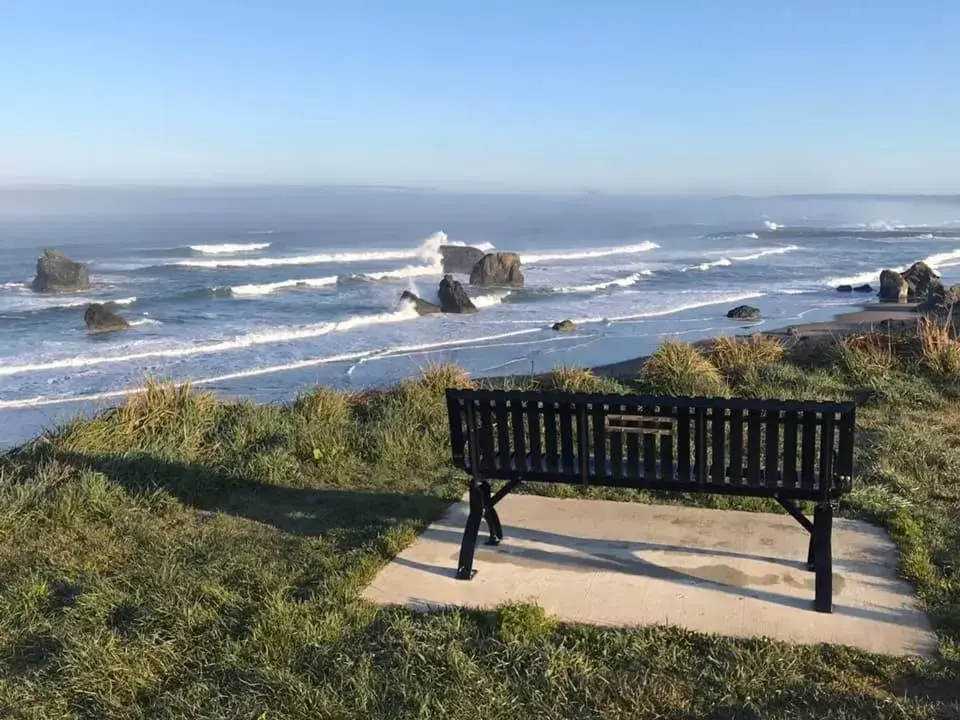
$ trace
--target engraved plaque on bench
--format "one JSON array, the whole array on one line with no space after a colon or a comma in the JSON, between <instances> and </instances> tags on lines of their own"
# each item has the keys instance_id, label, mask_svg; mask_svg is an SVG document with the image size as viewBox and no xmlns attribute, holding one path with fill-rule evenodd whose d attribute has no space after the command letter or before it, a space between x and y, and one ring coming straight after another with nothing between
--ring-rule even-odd
<instances>
[{"instance_id":1,"label":"engraved plaque on bench","mask_svg":"<svg viewBox=\"0 0 960 720\"><path fill-rule=\"evenodd\" d=\"M606 416L607 422L606 430L607 434L619 433L643 435L675 436L675 418L647 415L634 415L612 414Z\"/></svg>"}]
</instances>

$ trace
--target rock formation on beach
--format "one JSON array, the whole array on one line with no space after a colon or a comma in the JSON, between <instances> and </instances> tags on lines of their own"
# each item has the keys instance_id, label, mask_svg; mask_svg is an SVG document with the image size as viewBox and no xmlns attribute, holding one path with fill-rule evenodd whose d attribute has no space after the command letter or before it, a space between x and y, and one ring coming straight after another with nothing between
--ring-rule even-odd
<instances>
[{"instance_id":1,"label":"rock formation on beach","mask_svg":"<svg viewBox=\"0 0 960 720\"><path fill-rule=\"evenodd\" d=\"M754 307L746 305L741 305L729 311L726 316L731 319L744 320L759 320L761 316L760 310Z\"/></svg>"},{"instance_id":2,"label":"rock formation on beach","mask_svg":"<svg viewBox=\"0 0 960 720\"><path fill-rule=\"evenodd\" d=\"M572 321L568 319L556 323L552 326L552 330L559 332L573 332L577 330L577 325Z\"/></svg>"},{"instance_id":3,"label":"rock formation on beach","mask_svg":"<svg viewBox=\"0 0 960 720\"><path fill-rule=\"evenodd\" d=\"M88 306L84 313L84 321L89 331L94 332L106 332L124 329L130 327L129 323L121 317L110 310L102 304L93 304Z\"/></svg>"},{"instance_id":4,"label":"rock formation on beach","mask_svg":"<svg viewBox=\"0 0 960 720\"><path fill-rule=\"evenodd\" d=\"M441 307L422 299L412 292L407 290L401 294L401 300L411 303L419 315L437 314L442 312Z\"/></svg>"},{"instance_id":5,"label":"rock formation on beach","mask_svg":"<svg viewBox=\"0 0 960 720\"><path fill-rule=\"evenodd\" d=\"M869 284L863 284L853 288L853 292L868 293L872 293L874 288Z\"/></svg>"},{"instance_id":6,"label":"rock formation on beach","mask_svg":"<svg viewBox=\"0 0 960 720\"><path fill-rule=\"evenodd\" d=\"M960 312L960 283L947 288L943 284L938 282L930 288L927 296L920 304L917 309L921 312L936 315L945 315Z\"/></svg>"},{"instance_id":7,"label":"rock formation on beach","mask_svg":"<svg viewBox=\"0 0 960 720\"><path fill-rule=\"evenodd\" d=\"M938 286L942 287L938 273L922 261L915 263L902 273L889 269L881 271L879 296L881 300L891 302L924 302Z\"/></svg>"},{"instance_id":8,"label":"rock formation on beach","mask_svg":"<svg viewBox=\"0 0 960 720\"><path fill-rule=\"evenodd\" d=\"M32 288L35 292L46 293L57 293L83 291L90 288L89 272L83 264L71 260L56 250L46 249L41 257L37 261L37 274L32 283Z\"/></svg>"},{"instance_id":9,"label":"rock formation on beach","mask_svg":"<svg viewBox=\"0 0 960 720\"><path fill-rule=\"evenodd\" d=\"M839 292L845 293L849 293L853 292L853 286L848 284L843 284L845 285L840 285L835 289Z\"/></svg>"},{"instance_id":10,"label":"rock formation on beach","mask_svg":"<svg viewBox=\"0 0 960 720\"><path fill-rule=\"evenodd\" d=\"M439 291L440 306L443 313L475 313L477 309L472 302L464 290L460 282L456 281L451 275L446 274L440 282Z\"/></svg>"},{"instance_id":11,"label":"rock formation on beach","mask_svg":"<svg viewBox=\"0 0 960 720\"><path fill-rule=\"evenodd\" d=\"M467 246L442 245L439 248L442 258L442 264L444 273L450 273L469 274L478 263L484 259L485 252L478 248Z\"/></svg>"},{"instance_id":12,"label":"rock formation on beach","mask_svg":"<svg viewBox=\"0 0 960 720\"><path fill-rule=\"evenodd\" d=\"M921 301L926 299L933 287L940 284L940 275L923 262L917 262L901 274L902 279L908 284L908 298L912 301Z\"/></svg>"},{"instance_id":13,"label":"rock formation on beach","mask_svg":"<svg viewBox=\"0 0 960 720\"><path fill-rule=\"evenodd\" d=\"M882 301L893 302L906 302L908 298L909 286L900 274L896 271L887 269L882 271L880 275L880 286L879 297Z\"/></svg>"},{"instance_id":14,"label":"rock formation on beach","mask_svg":"<svg viewBox=\"0 0 960 720\"><path fill-rule=\"evenodd\" d=\"M470 285L523 287L524 281L521 260L519 254L506 252L486 254L472 269L470 275Z\"/></svg>"}]
</instances>

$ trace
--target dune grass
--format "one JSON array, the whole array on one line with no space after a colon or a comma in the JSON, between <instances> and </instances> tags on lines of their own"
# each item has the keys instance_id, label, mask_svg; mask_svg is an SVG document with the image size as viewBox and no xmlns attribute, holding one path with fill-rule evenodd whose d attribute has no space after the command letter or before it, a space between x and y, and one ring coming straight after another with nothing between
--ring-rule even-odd
<instances>
[{"instance_id":1,"label":"dune grass","mask_svg":"<svg viewBox=\"0 0 960 720\"><path fill-rule=\"evenodd\" d=\"M319 388L282 407L219 402L207 394L157 383L116 410L70 424L0 459L0 717L43 718L656 718L960 718L960 463L960 387L953 376L900 361L871 381L860 417L857 487L840 512L888 527L900 550L902 573L914 583L941 639L940 656L932 660L886 658L835 646L795 646L763 640L733 640L664 627L614 630L559 624L534 606L509 604L492 613L452 610L425 615L370 606L359 595L377 570L461 495L464 481L449 465L443 387L472 384L459 368L437 366L390 389L350 395ZM583 370L558 369L549 382L572 390L615 389L705 394L711 390L762 397L845 398L863 389L839 363L813 369L763 360L726 380L712 361L690 346L666 343L635 384L602 380ZM657 502L688 502L754 509L766 506L746 500L595 491L590 496Z\"/></svg>"}]
</instances>

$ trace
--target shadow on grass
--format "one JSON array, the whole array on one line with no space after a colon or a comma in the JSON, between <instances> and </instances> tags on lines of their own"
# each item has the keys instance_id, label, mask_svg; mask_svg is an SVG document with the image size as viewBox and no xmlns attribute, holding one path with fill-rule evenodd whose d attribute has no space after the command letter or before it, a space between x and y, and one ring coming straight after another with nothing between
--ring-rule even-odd
<instances>
[{"instance_id":1,"label":"shadow on grass","mask_svg":"<svg viewBox=\"0 0 960 720\"><path fill-rule=\"evenodd\" d=\"M56 459L78 469L90 469L101 473L133 494L148 494L162 490L176 497L182 502L204 512L220 512L271 525L284 532L312 536L338 531L363 531L366 535L406 521L419 521L425 525L440 517L451 502L435 495L318 488L299 488L273 485L196 463L182 463L159 459L151 455L99 456L59 452Z\"/></svg>"}]
</instances>

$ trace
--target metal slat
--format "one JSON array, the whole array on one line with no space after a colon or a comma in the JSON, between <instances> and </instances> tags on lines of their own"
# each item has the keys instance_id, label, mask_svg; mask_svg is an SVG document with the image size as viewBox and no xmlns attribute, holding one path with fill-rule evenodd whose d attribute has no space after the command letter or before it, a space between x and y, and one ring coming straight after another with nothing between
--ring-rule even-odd
<instances>
[{"instance_id":1,"label":"metal slat","mask_svg":"<svg viewBox=\"0 0 960 720\"><path fill-rule=\"evenodd\" d=\"M612 473L612 478L624 478L623 435L618 432L613 432L610 437L610 454ZM623 413L623 405L609 405L609 412Z\"/></svg>"},{"instance_id":2,"label":"metal slat","mask_svg":"<svg viewBox=\"0 0 960 720\"><path fill-rule=\"evenodd\" d=\"M525 426L525 417L523 401L515 400L510 400L510 406L511 424L513 432L514 466L517 471L525 473L529 471L527 454L527 450Z\"/></svg>"},{"instance_id":3,"label":"metal slat","mask_svg":"<svg viewBox=\"0 0 960 720\"><path fill-rule=\"evenodd\" d=\"M606 450L607 442L605 428L606 424L605 419L605 406L601 403L592 403L590 416L592 420L592 456L594 460L594 474L603 477L608 477Z\"/></svg>"},{"instance_id":4,"label":"metal slat","mask_svg":"<svg viewBox=\"0 0 960 720\"><path fill-rule=\"evenodd\" d=\"M559 403L558 411L560 422L561 470L564 475L578 475L579 471L575 463L575 455L576 437L573 427L573 420L574 408L573 403Z\"/></svg>"},{"instance_id":5,"label":"metal slat","mask_svg":"<svg viewBox=\"0 0 960 720\"><path fill-rule=\"evenodd\" d=\"M544 473L542 446L542 411L541 404L535 399L528 399L526 403L526 410L528 437L529 442L530 466L531 472L538 473Z\"/></svg>"},{"instance_id":6,"label":"metal slat","mask_svg":"<svg viewBox=\"0 0 960 720\"><path fill-rule=\"evenodd\" d=\"M817 431L820 419L817 413L808 411L803 413L801 445L801 486L811 488L816 485L817 464L816 450L817 438Z\"/></svg>"},{"instance_id":7,"label":"metal slat","mask_svg":"<svg viewBox=\"0 0 960 720\"><path fill-rule=\"evenodd\" d=\"M500 399L495 404L495 412L497 432L497 455L500 468L506 469L511 467L511 452L510 434L507 403L506 399Z\"/></svg>"},{"instance_id":8,"label":"metal slat","mask_svg":"<svg viewBox=\"0 0 960 720\"><path fill-rule=\"evenodd\" d=\"M797 471L797 438L799 417L797 412L787 410L783 415L783 454L782 473L783 487L799 487L799 477Z\"/></svg>"},{"instance_id":9,"label":"metal slat","mask_svg":"<svg viewBox=\"0 0 960 720\"><path fill-rule=\"evenodd\" d=\"M779 411L767 410L766 415L766 446L764 471L766 487L776 487L779 483L780 449L780 415Z\"/></svg>"},{"instance_id":10,"label":"metal slat","mask_svg":"<svg viewBox=\"0 0 960 720\"><path fill-rule=\"evenodd\" d=\"M730 450L729 469L729 476L732 483L737 484L741 484L744 463L743 454L743 428L744 422L743 411L738 409L730 410L729 431L729 446Z\"/></svg>"},{"instance_id":11,"label":"metal slat","mask_svg":"<svg viewBox=\"0 0 960 720\"><path fill-rule=\"evenodd\" d=\"M681 406L674 409L676 414L676 438L675 447L677 466L677 478L681 481L690 481L694 479L692 473L690 446L690 426L691 418L689 408Z\"/></svg>"},{"instance_id":12,"label":"metal slat","mask_svg":"<svg viewBox=\"0 0 960 720\"><path fill-rule=\"evenodd\" d=\"M761 485L761 469L764 453L763 442L763 411L753 410L748 412L747 425L747 471L746 484L753 486Z\"/></svg>"},{"instance_id":13,"label":"metal slat","mask_svg":"<svg viewBox=\"0 0 960 720\"><path fill-rule=\"evenodd\" d=\"M710 478L713 484L725 484L726 476L725 418L726 414L723 408L715 408L710 411L711 449L712 449Z\"/></svg>"},{"instance_id":14,"label":"metal slat","mask_svg":"<svg viewBox=\"0 0 960 720\"><path fill-rule=\"evenodd\" d=\"M545 456L547 471L551 473L557 473L559 469L558 466L559 454L557 428L556 423L556 410L554 402L550 401L543 404L543 417L545 444Z\"/></svg>"}]
</instances>

